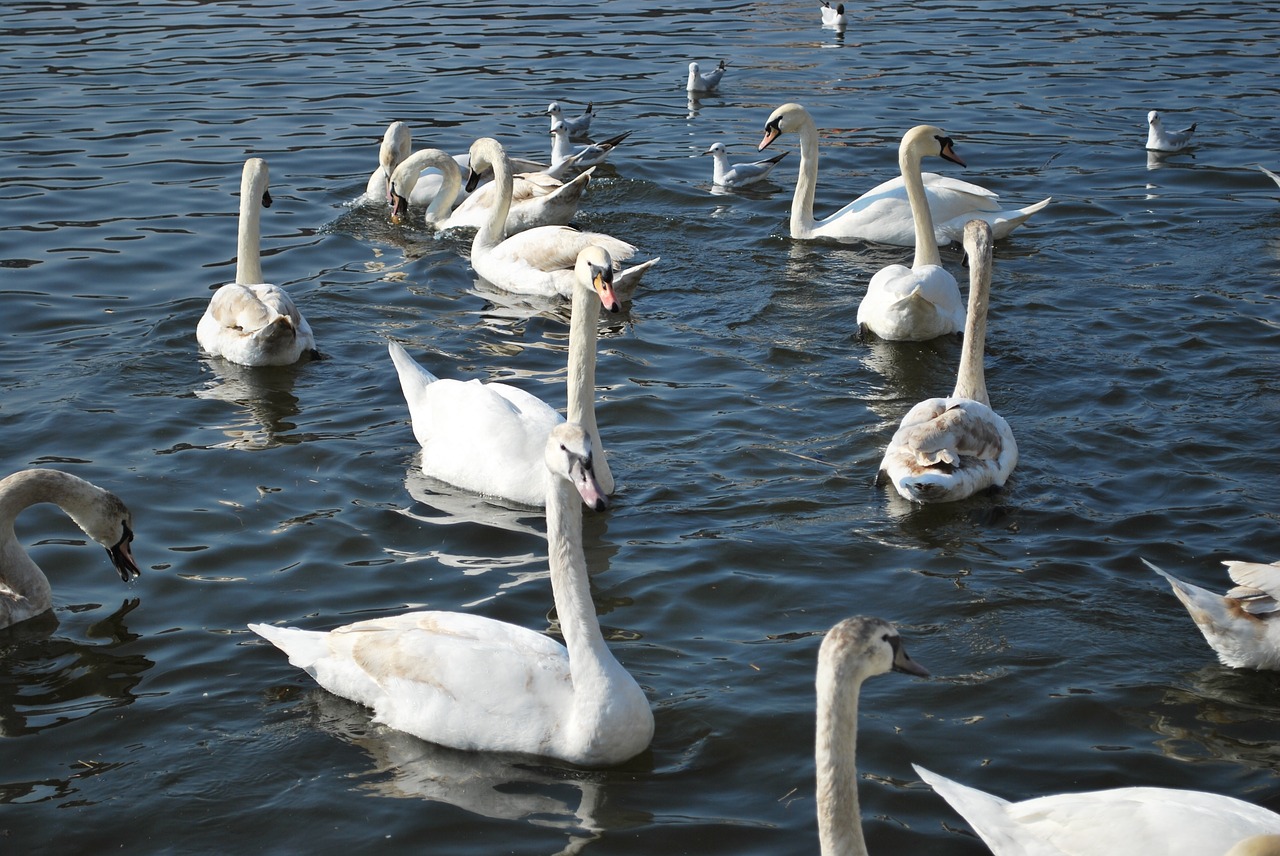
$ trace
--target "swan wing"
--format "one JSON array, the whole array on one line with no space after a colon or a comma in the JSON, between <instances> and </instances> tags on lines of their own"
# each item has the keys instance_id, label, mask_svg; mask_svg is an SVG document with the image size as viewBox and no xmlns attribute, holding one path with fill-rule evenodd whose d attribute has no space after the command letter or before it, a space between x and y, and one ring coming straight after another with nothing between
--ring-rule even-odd
<instances>
[{"instance_id":1,"label":"swan wing","mask_svg":"<svg viewBox=\"0 0 1280 856\"><path fill-rule=\"evenodd\" d=\"M1145 564L1168 581L1174 593L1184 606L1209 644L1216 652L1220 662L1230 667L1280 670L1280 621L1273 620L1277 614L1274 610L1263 608L1256 615L1251 608L1255 597L1271 599L1249 587L1239 597L1231 593L1224 596L1176 578L1144 559Z\"/></svg>"},{"instance_id":2,"label":"swan wing","mask_svg":"<svg viewBox=\"0 0 1280 856\"><path fill-rule=\"evenodd\" d=\"M1254 604L1260 609L1249 608L1250 612L1275 611L1276 601L1280 599L1280 565L1238 561L1227 561L1222 563L1228 568L1229 577L1244 591L1231 590L1227 596L1238 598L1248 595L1255 600L1260 596L1269 601L1264 609L1262 604Z\"/></svg>"},{"instance_id":3,"label":"swan wing","mask_svg":"<svg viewBox=\"0 0 1280 856\"><path fill-rule=\"evenodd\" d=\"M448 483L485 496L504 499L532 506L545 504L546 479L541 450L552 427L564 420L555 410L533 394L508 384L438 379L421 368L397 342L388 344L409 409L414 434L422 448L422 467L425 473Z\"/></svg>"},{"instance_id":4,"label":"swan wing","mask_svg":"<svg viewBox=\"0 0 1280 856\"><path fill-rule=\"evenodd\" d=\"M893 341L921 341L964 330L965 308L955 278L941 266L933 265L911 268L901 265L890 265L877 272L872 278L857 313L857 322L881 338Z\"/></svg>"},{"instance_id":5,"label":"swan wing","mask_svg":"<svg viewBox=\"0 0 1280 856\"><path fill-rule=\"evenodd\" d=\"M1145 856L1155 851L1170 856L1218 856L1241 838L1280 831L1280 815L1235 798L1203 792L1163 788L1138 787L1048 796L1012 803L913 765L920 776L958 812L997 856L1060 856L1064 854L1106 854L1110 856Z\"/></svg>"},{"instance_id":6,"label":"swan wing","mask_svg":"<svg viewBox=\"0 0 1280 856\"><path fill-rule=\"evenodd\" d=\"M1002 487L1017 464L1017 445L1007 421L988 406L969 399L935 398L920 402L908 412L887 446L880 468L901 496L914 502L939 502L960 500L992 486Z\"/></svg>"},{"instance_id":7,"label":"swan wing","mask_svg":"<svg viewBox=\"0 0 1280 856\"><path fill-rule=\"evenodd\" d=\"M208 353L225 358L239 364L253 366L290 365L315 348L314 336L309 325L286 292L273 284L244 285L232 283L220 287L214 294L197 327L197 341Z\"/></svg>"},{"instance_id":8,"label":"swan wing","mask_svg":"<svg viewBox=\"0 0 1280 856\"><path fill-rule=\"evenodd\" d=\"M251 626L291 656L289 662L307 670L325 689L373 708L376 720L429 741L460 749L553 754L558 734L571 709L573 693L567 653L561 645L534 631L483 617L457 613L428 611L360 622L325 633Z\"/></svg>"}]
</instances>

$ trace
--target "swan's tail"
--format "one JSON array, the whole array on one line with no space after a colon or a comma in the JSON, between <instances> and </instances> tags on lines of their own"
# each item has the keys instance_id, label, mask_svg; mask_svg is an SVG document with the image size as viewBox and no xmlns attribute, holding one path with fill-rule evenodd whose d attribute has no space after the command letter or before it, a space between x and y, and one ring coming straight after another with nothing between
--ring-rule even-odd
<instances>
[{"instance_id":1,"label":"swan's tail","mask_svg":"<svg viewBox=\"0 0 1280 856\"><path fill-rule=\"evenodd\" d=\"M1217 594L1179 579L1166 572L1145 559L1141 559L1146 565L1169 582L1174 593L1187 609L1195 621L1202 629L1207 626L1224 625L1229 619L1224 598Z\"/></svg>"},{"instance_id":2,"label":"swan's tail","mask_svg":"<svg viewBox=\"0 0 1280 856\"><path fill-rule=\"evenodd\" d=\"M1009 825L1006 809L1009 805L1008 801L977 789L958 783L913 763L913 770L928 784L959 814L963 817L994 853L1025 853L1025 841L1018 841L1008 837L1004 831Z\"/></svg>"},{"instance_id":3,"label":"swan's tail","mask_svg":"<svg viewBox=\"0 0 1280 856\"><path fill-rule=\"evenodd\" d=\"M940 245L962 242L964 227L968 221L976 219L983 220L990 225L994 241L1006 237L1015 229L1024 223L1033 215L1043 209L1053 200L1049 197L1036 203L1017 209L981 210L970 212L941 224L935 228L935 236Z\"/></svg>"},{"instance_id":4,"label":"swan's tail","mask_svg":"<svg viewBox=\"0 0 1280 856\"><path fill-rule=\"evenodd\" d=\"M414 361L401 345L394 341L388 341L388 351L394 362L404 395L410 406L412 412L415 402L422 398L427 387L439 379Z\"/></svg>"},{"instance_id":5,"label":"swan's tail","mask_svg":"<svg viewBox=\"0 0 1280 856\"><path fill-rule=\"evenodd\" d=\"M288 655L289 663L314 675L314 663L329 653L327 634L290 627L280 627L264 624L249 624L248 628Z\"/></svg>"}]
</instances>

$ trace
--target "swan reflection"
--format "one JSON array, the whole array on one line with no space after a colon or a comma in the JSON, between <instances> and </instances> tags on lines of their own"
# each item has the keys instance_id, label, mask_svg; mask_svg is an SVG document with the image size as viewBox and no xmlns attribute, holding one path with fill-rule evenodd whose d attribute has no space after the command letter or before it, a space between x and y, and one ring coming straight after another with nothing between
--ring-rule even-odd
<instances>
[{"instance_id":1,"label":"swan reflection","mask_svg":"<svg viewBox=\"0 0 1280 856\"><path fill-rule=\"evenodd\" d=\"M196 398L222 401L236 406L244 418L240 421L208 426L213 430L219 431L229 439L215 447L248 450L265 449L300 441L288 435L298 427L291 419L301 412L299 400L292 392L300 366L251 368L218 359L206 359L202 361L217 377L195 392Z\"/></svg>"},{"instance_id":2,"label":"swan reflection","mask_svg":"<svg viewBox=\"0 0 1280 856\"><path fill-rule=\"evenodd\" d=\"M521 756L457 751L443 747L371 722L367 708L320 690L306 694L303 703L315 726L366 752L373 764L367 771L352 774L358 790L385 798L426 800L448 804L486 818L524 822L537 827L564 830L565 845L557 854L577 854L606 831L596 816L604 801L607 774L551 766L546 762Z\"/></svg>"},{"instance_id":3,"label":"swan reflection","mask_svg":"<svg viewBox=\"0 0 1280 856\"><path fill-rule=\"evenodd\" d=\"M139 599L128 599L113 613L92 623L83 631L88 640L102 640L100 645L55 635L61 623L53 610L0 631L0 738L31 734L73 722L100 710L127 706L137 698L134 691L154 662L142 655L118 652L139 637L128 630L124 618L139 605ZM91 607L71 607L77 611Z\"/></svg>"}]
</instances>

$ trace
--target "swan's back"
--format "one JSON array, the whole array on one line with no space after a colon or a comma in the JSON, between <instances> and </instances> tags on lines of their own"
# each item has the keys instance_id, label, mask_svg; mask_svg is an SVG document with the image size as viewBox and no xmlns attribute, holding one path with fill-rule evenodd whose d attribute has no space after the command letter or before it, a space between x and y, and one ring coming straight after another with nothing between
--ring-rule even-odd
<instances>
[{"instance_id":1,"label":"swan's back","mask_svg":"<svg viewBox=\"0 0 1280 856\"><path fill-rule=\"evenodd\" d=\"M541 453L548 431L564 420L554 409L532 394L507 384L437 379L419 366L397 342L387 343L409 408L414 435L422 447L422 469L427 475L483 496L538 507L545 503L547 477Z\"/></svg>"},{"instance_id":2,"label":"swan's back","mask_svg":"<svg viewBox=\"0 0 1280 856\"><path fill-rule=\"evenodd\" d=\"M915 766L916 770L973 828L996 856L1060 856L1064 853L1103 856L1220 856L1242 838L1280 832L1280 815L1242 800L1206 792L1147 787L1136 787L1048 796L1012 803Z\"/></svg>"}]
</instances>

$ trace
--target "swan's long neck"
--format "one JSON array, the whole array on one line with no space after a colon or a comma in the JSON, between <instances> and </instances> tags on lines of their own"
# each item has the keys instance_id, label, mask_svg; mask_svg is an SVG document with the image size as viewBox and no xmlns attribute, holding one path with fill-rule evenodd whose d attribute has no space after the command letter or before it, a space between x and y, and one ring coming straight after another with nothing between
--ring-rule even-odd
<instances>
[{"instance_id":1,"label":"swan's long neck","mask_svg":"<svg viewBox=\"0 0 1280 856\"><path fill-rule=\"evenodd\" d=\"M991 271L991 246L989 240L984 239L982 247L978 251L969 253L970 283L963 343L957 381L953 397L971 399L990 406L984 373L984 354Z\"/></svg>"},{"instance_id":2,"label":"swan's long neck","mask_svg":"<svg viewBox=\"0 0 1280 856\"><path fill-rule=\"evenodd\" d=\"M498 195L490 208L488 220L482 223L473 241L473 254L477 248L487 250L497 246L505 239L505 225L511 207L514 181L509 162L504 150L496 142L484 150L485 158L489 162L494 174L493 182Z\"/></svg>"},{"instance_id":3,"label":"swan's long neck","mask_svg":"<svg viewBox=\"0 0 1280 856\"><path fill-rule=\"evenodd\" d=\"M927 265L941 265L940 253L934 233L934 226L922 175L920 154L904 141L899 153L899 164L912 213L915 233L915 250L913 269L918 269Z\"/></svg>"},{"instance_id":4,"label":"swan's long neck","mask_svg":"<svg viewBox=\"0 0 1280 856\"><path fill-rule=\"evenodd\" d=\"M816 796L821 856L868 856L862 831L856 765L857 722L860 681L854 681L852 687L839 687L834 667L820 661L817 682L817 714L815 755L816 769Z\"/></svg>"},{"instance_id":5,"label":"swan's long neck","mask_svg":"<svg viewBox=\"0 0 1280 856\"><path fill-rule=\"evenodd\" d=\"M264 283L260 259L260 218L263 193L266 189L265 166L259 167L251 162L246 164L242 174L239 209L237 256L235 282L244 285Z\"/></svg>"},{"instance_id":6,"label":"swan's long neck","mask_svg":"<svg viewBox=\"0 0 1280 856\"><path fill-rule=\"evenodd\" d=\"M594 404L600 298L593 290L576 280L572 298L567 379L567 397L566 420L582 425L592 439L594 472L602 490L607 495L613 494L615 482L604 454L598 429Z\"/></svg>"},{"instance_id":7,"label":"swan's long neck","mask_svg":"<svg viewBox=\"0 0 1280 856\"><path fill-rule=\"evenodd\" d=\"M14 532L14 522L19 512L32 505L48 501L56 504L78 522L88 516L90 499L86 491L97 490L80 479L55 470L36 469L19 472L0 481L0 627L40 614L52 606L51 588L47 578L22 547Z\"/></svg>"},{"instance_id":8,"label":"swan's long neck","mask_svg":"<svg viewBox=\"0 0 1280 856\"><path fill-rule=\"evenodd\" d=\"M800 160L796 186L794 193L790 221L790 229L792 237L804 237L810 234L815 226L814 211L819 156L817 128L811 117L805 116L798 130L800 142Z\"/></svg>"},{"instance_id":9,"label":"swan's long neck","mask_svg":"<svg viewBox=\"0 0 1280 856\"><path fill-rule=\"evenodd\" d=\"M461 175L457 162L444 152L439 152L431 157L429 164L439 170L442 178L440 188L425 212L425 218L428 223L438 223L448 218L458 197L461 186Z\"/></svg>"},{"instance_id":10,"label":"swan's long neck","mask_svg":"<svg viewBox=\"0 0 1280 856\"><path fill-rule=\"evenodd\" d=\"M607 684L612 672L620 668L605 642L590 594L589 578L582 546L582 501L572 484L563 478L552 477L547 498L547 517L549 564L553 596L560 627L571 664L575 695L582 694L584 700L600 693L600 688Z\"/></svg>"}]
</instances>

